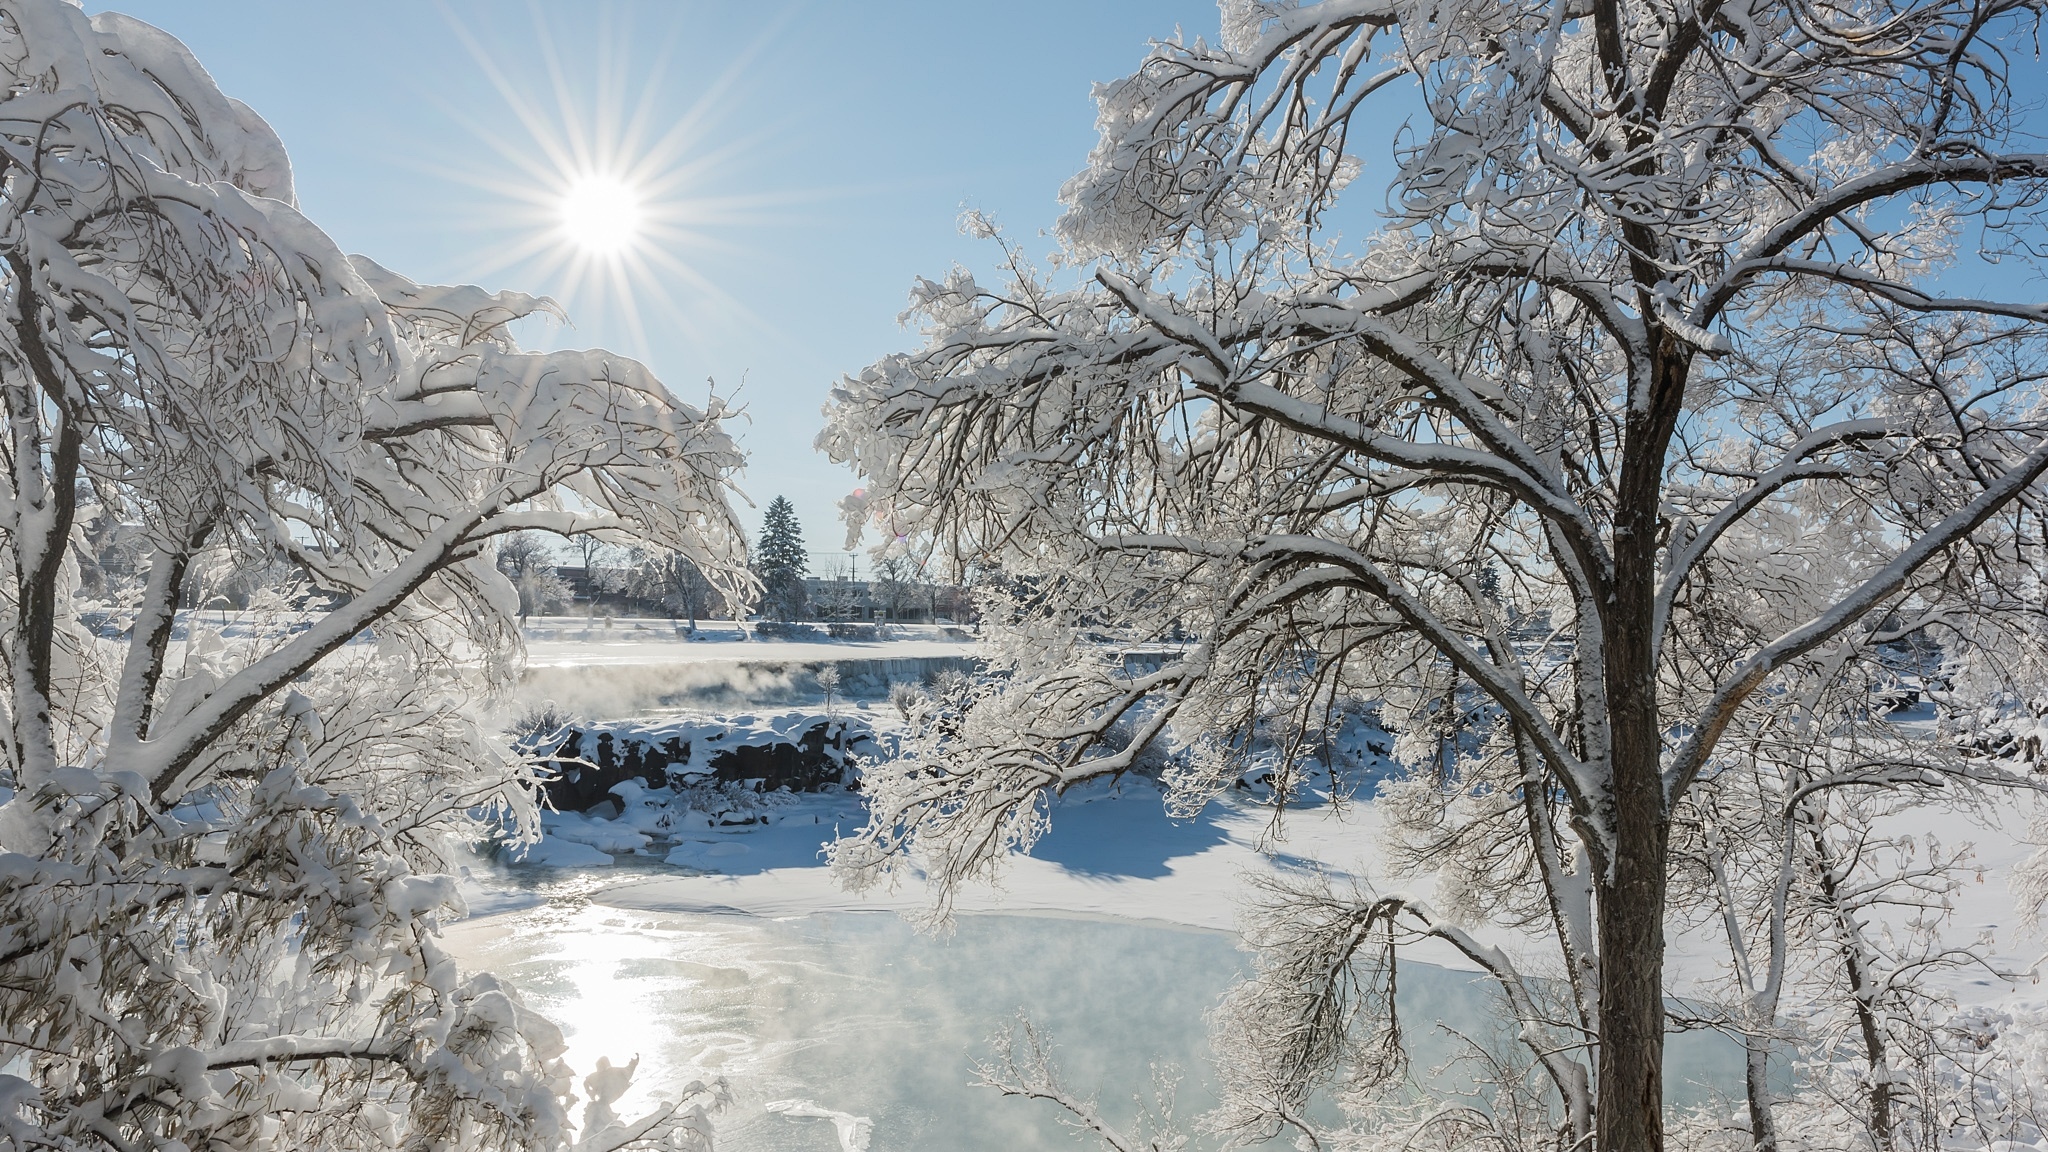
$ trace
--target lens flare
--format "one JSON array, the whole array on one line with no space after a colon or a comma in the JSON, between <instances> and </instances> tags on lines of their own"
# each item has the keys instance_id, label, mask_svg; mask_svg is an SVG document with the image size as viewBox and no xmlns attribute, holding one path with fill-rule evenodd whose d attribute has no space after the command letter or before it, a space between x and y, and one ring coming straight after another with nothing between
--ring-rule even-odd
<instances>
[{"instance_id":1,"label":"lens flare","mask_svg":"<svg viewBox=\"0 0 2048 1152\"><path fill-rule=\"evenodd\" d=\"M560 224L569 242L582 251L598 255L619 254L639 239L642 223L641 199L630 185L616 177L595 175L579 178L570 184L560 204Z\"/></svg>"},{"instance_id":2,"label":"lens flare","mask_svg":"<svg viewBox=\"0 0 2048 1152\"><path fill-rule=\"evenodd\" d=\"M502 275L541 291L593 327L576 335L646 359L655 349L646 320L657 317L662 340L710 341L740 327L767 334L773 327L702 269L702 260L736 252L729 237L736 228L761 226L802 197L740 190L726 183L766 137L729 116L750 61L776 43L772 29L706 81L694 101L679 107L665 95L665 79L686 74L673 59L688 30L679 6L648 6L647 12L667 12L654 27L636 27L629 8L603 5L590 27L557 28L543 5L534 5L530 36L491 20L474 24L450 15L451 28L505 102L501 110L470 103L446 109L496 156L481 165L462 152L459 167L438 155L424 166L483 193L456 226L479 234L463 278L481 283ZM552 344L558 334L528 329L521 340ZM653 58L636 66L634 55L649 47Z\"/></svg>"}]
</instances>

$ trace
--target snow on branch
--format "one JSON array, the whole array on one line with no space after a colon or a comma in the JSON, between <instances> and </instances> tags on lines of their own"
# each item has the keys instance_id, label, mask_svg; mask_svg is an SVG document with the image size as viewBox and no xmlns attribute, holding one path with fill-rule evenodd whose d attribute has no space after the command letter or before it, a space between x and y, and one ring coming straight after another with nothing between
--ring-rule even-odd
<instances>
[{"instance_id":1,"label":"snow on branch","mask_svg":"<svg viewBox=\"0 0 2048 1152\"><path fill-rule=\"evenodd\" d=\"M451 875L467 845L534 836L536 773L481 714L518 675L517 592L493 562L499 536L531 527L631 540L681 555L738 601L752 588L731 482L742 461L720 403L682 404L641 364L605 351L523 352L508 326L555 305L525 293L418 284L338 246L295 206L289 158L260 116L224 95L183 44L140 21L55 0L19 0L0 17L0 442L0 701L0 1064L0 1129L14 1145L73 1149L457 1147L707 1147L716 1091L697 1086L652 1118L576 1133L562 1035L492 976L462 973L435 941L461 903Z\"/></svg>"},{"instance_id":2,"label":"snow on branch","mask_svg":"<svg viewBox=\"0 0 2048 1152\"><path fill-rule=\"evenodd\" d=\"M912 296L922 343L841 381L819 445L867 482L857 513L999 584L986 642L999 683L962 696L950 744L893 780L875 826L846 844L854 876L877 877L913 854L947 883L978 875L1057 816L1042 804L1120 717L1155 718L1181 765L1165 776L1175 812L1202 805L1261 749L1291 779L1340 700L1378 708L1411 775L1394 833L1470 885L1540 884L1547 917L1500 891L1452 893L1460 914L1551 924L1577 994L1567 1016L1600 1041L1584 1090L1545 1072L1586 1109L1576 1140L1630 1148L1659 1142L1665 898L1687 874L1672 837L1723 736L1787 706L1778 686L1846 648L1869 697L1961 668L1998 726L2022 725L2042 693L2024 643L2040 588L2048 320L2037 302L1946 295L1939 283L1967 226L2008 251L2040 251L2045 182L2000 39L2027 35L2035 6L1887 0L1866 12L1754 3L1672 7L1232 1L1223 40L1158 43L1128 78L1098 89L1100 142L1068 186L1050 273L1007 251L1002 285L958 271ZM1090 661L1157 646L1177 674L1150 685ZM1390 156L1354 154L1375 116L1407 124ZM1884 708L1867 701L1850 726L1881 727Z\"/></svg>"}]
</instances>

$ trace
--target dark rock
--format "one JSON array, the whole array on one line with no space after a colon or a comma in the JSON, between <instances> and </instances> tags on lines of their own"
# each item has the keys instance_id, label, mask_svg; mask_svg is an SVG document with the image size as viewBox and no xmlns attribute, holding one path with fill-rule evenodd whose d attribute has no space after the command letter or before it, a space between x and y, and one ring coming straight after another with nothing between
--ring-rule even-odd
<instances>
[{"instance_id":1,"label":"dark rock","mask_svg":"<svg viewBox=\"0 0 2048 1152\"><path fill-rule=\"evenodd\" d=\"M713 782L742 785L764 793L785 788L795 792L814 792L830 787L858 788L850 769L856 757L874 753L873 733L865 724L842 717L787 715L773 723L733 722L709 718L649 724L622 724L612 727L563 728L533 743L536 750L554 744L548 765L554 770L542 786L547 799L558 810L583 812L611 802L611 788L625 780L639 779L652 789L677 784Z\"/></svg>"}]
</instances>

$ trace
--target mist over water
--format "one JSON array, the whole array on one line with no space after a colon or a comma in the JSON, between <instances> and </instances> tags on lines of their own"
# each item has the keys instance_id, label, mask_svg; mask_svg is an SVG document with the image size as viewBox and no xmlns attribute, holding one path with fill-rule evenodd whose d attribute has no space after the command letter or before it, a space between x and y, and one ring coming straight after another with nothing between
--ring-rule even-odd
<instances>
[{"instance_id":1,"label":"mist over water","mask_svg":"<svg viewBox=\"0 0 2048 1152\"><path fill-rule=\"evenodd\" d=\"M629 912L585 904L542 908L513 917L508 934L484 946L477 958L518 982L531 1004L564 1024L574 1068L641 1056L635 1089L623 1113L692 1078L725 1075L736 1100L719 1121L720 1147L737 1151L837 1149L831 1124L767 1112L764 1104L795 1097L874 1120L876 1150L1073 1149L1080 1146L1052 1108L969 1087L972 1060L990 1055L989 1037L1022 1009L1057 1043L1061 1069L1072 1083L1100 1092L1105 1112L1120 1122L1132 1118L1131 1094L1148 1089L1153 1060L1177 1061L1189 1071L1182 1104L1197 1109L1208 1103L1203 1016L1242 960L1228 938L1211 933L1107 922L994 916L963 916L949 939L922 938L892 914L845 913L778 921L742 916Z\"/></svg>"},{"instance_id":2,"label":"mist over water","mask_svg":"<svg viewBox=\"0 0 2048 1152\"><path fill-rule=\"evenodd\" d=\"M994 915L962 915L948 938L922 937L889 913L837 913L782 920L736 915L627 911L561 895L546 904L488 922L495 934L460 941L461 950L518 982L532 1004L565 1026L573 1068L641 1057L639 1076L622 1114L694 1078L725 1075L736 1102L719 1120L720 1147L737 1152L837 1149L832 1124L766 1111L764 1104L795 1098L875 1121L872 1149L893 1152L1049 1151L1094 1146L1062 1125L1057 1108L970 1086L973 1060L991 1057L990 1036L1022 1011L1057 1045L1056 1060L1067 1084L1098 1096L1103 1113L1121 1125L1134 1118L1136 1094L1150 1095L1154 1063L1180 1067L1177 1115L1188 1122L1214 1104L1205 1018L1225 989L1247 969L1247 958L1227 935L1139 922ZM1450 1029L1483 1043L1500 1034L1488 987L1477 975L1408 962L1401 970L1401 1005L1417 1078L1426 1080L1460 1050ZM1670 1077L1676 1099L1697 1095L1687 1083L1710 1073L1723 1084L1739 1083L1732 1048L1696 1037L1678 1037ZM1470 1073L1454 1065L1434 1087L1456 1091Z\"/></svg>"},{"instance_id":3,"label":"mist over water","mask_svg":"<svg viewBox=\"0 0 2048 1152\"><path fill-rule=\"evenodd\" d=\"M592 719L636 718L671 710L733 711L823 704L825 694L817 675L828 664L838 670L842 680L834 695L843 700L873 703L886 699L892 683L927 683L942 670L970 671L973 661L961 656L912 656L889 658L843 658L830 661L772 660L711 660L695 663L638 663L532 666L524 673L517 695L520 703L529 707L549 702L567 713Z\"/></svg>"}]
</instances>

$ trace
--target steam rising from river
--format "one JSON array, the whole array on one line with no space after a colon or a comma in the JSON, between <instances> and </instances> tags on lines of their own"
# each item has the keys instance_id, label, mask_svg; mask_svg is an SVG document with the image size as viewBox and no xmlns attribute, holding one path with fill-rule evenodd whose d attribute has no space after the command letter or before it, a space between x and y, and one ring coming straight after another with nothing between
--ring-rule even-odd
<instances>
[{"instance_id":1,"label":"steam rising from river","mask_svg":"<svg viewBox=\"0 0 2048 1152\"><path fill-rule=\"evenodd\" d=\"M566 714L596 719L635 717L676 709L751 709L823 702L824 691L817 678L822 663L747 661L723 659L686 663L597 663L529 666L516 696L520 705L531 708L547 702ZM964 669L969 661L960 657L833 660L843 679L838 694L850 700L876 701L885 697L892 682L923 683L944 669Z\"/></svg>"}]
</instances>

